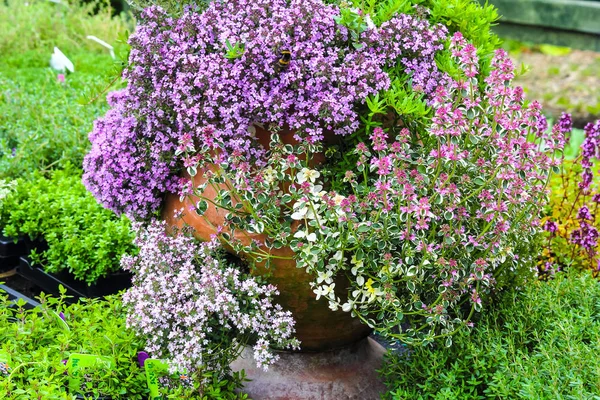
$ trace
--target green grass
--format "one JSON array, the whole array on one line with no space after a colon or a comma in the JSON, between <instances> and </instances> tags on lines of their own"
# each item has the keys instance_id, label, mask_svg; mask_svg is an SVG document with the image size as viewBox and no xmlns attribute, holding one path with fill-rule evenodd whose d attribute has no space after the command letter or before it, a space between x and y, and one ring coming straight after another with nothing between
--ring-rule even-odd
<instances>
[{"instance_id":1,"label":"green grass","mask_svg":"<svg viewBox=\"0 0 600 400\"><path fill-rule=\"evenodd\" d=\"M66 5L45 1L11 1L0 3L0 81L0 179L12 179L31 176L36 170L45 170L64 167L68 162L79 166L89 146L87 136L92 129L93 121L104 114L107 108L104 93L91 102L102 91L118 72L118 66L105 48L86 38L87 35L94 35L113 45L119 55L127 49L123 42L127 35L127 23L124 17L113 18L106 2L100 2L87 5L71 2ZM75 65L75 72L66 76L64 85L57 80L58 72L49 68L49 62L54 46L59 47ZM98 10L97 14L90 13L95 6Z\"/></svg>"},{"instance_id":2,"label":"green grass","mask_svg":"<svg viewBox=\"0 0 600 400\"><path fill-rule=\"evenodd\" d=\"M76 54L93 52L107 54L106 50L96 43L86 38L87 35L94 35L113 45L127 28L127 17L112 18L108 1L97 0L86 4L79 1L62 0L60 5L46 0L7 0L0 3L0 51L2 55L0 66L17 67L17 68L47 66L49 58L54 46L58 47L69 57ZM93 14L95 8L97 12Z\"/></svg>"}]
</instances>

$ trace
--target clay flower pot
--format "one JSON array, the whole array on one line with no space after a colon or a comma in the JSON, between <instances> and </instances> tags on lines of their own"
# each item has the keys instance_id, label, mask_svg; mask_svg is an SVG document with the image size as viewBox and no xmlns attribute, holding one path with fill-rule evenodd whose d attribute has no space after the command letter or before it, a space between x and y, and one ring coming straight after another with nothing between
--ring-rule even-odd
<instances>
[{"instance_id":1,"label":"clay flower pot","mask_svg":"<svg viewBox=\"0 0 600 400\"><path fill-rule=\"evenodd\" d=\"M244 370L250 381L244 384L243 391L256 400L306 400L351 399L362 400L379 399L385 388L375 371L381 367L384 351L383 347L367 336L372 330L346 312L330 310L326 299L317 300L309 284L313 278L302 269L297 268L291 248L271 249L271 255L284 258L272 258L268 278L279 290L278 302L285 309L291 311L296 322L296 336L301 342L301 351L279 351L279 359L266 371L256 366L248 347L231 366L233 371ZM171 194L166 197L162 214L168 226L181 228L186 225L193 227L197 238L208 241L225 222L226 211L209 203L207 211L201 216L192 211L198 200L190 196L181 201L178 195ZM253 240L264 244L266 235L235 231L233 235L223 227L224 231L246 246ZM335 280L337 296L344 298L348 283L344 275ZM256 137L264 147L268 149L270 133L257 126ZM291 131L278 132L283 142L287 144L296 144ZM202 195L210 199L216 198L216 190L208 184ZM307 163L313 167L324 161L324 155L316 155ZM200 172L193 179L195 188L206 182ZM265 265L258 263L255 273L264 275L267 271ZM175 213L183 208L183 217L176 217ZM262 250L268 251L263 245Z\"/></svg>"},{"instance_id":2,"label":"clay flower pot","mask_svg":"<svg viewBox=\"0 0 600 400\"><path fill-rule=\"evenodd\" d=\"M301 351L319 351L340 348L359 341L369 335L370 329L348 313L340 310L335 312L329 309L326 299L317 300L309 284L313 278L303 270L296 267L293 251L288 247L270 250L270 254L286 259L272 258L268 272L263 264L257 264L256 274L270 273L269 281L279 289L280 294L277 301L285 309L291 311L296 321L296 336L301 342ZM171 194L166 197L162 214L168 226L182 227L187 224L195 229L195 236L201 240L208 241L216 232L216 227L224 225L227 211L210 204L202 217L190 210L199 199L188 196L182 203L178 195ZM236 232L233 237L247 246L252 239L264 244L266 236L262 234L253 234L242 232ZM263 146L268 147L270 133L264 129L256 127L256 137ZM294 144L293 131L283 131L279 133L284 143ZM336 279L336 287L341 289L339 295L342 296L348 286L344 276ZM217 194L214 188L208 185L202 195L213 200ZM199 172L193 179L195 188L206 182ZM318 155L311 160L311 164L318 164L324 161L324 156ZM175 211L182 209L186 210L183 217L175 218ZM225 188L224 184L218 187Z\"/></svg>"}]
</instances>

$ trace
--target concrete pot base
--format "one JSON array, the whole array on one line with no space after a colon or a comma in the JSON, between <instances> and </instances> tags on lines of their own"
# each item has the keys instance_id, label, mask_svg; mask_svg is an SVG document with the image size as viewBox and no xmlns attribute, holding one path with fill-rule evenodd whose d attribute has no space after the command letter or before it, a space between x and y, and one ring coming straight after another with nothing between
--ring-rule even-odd
<instances>
[{"instance_id":1,"label":"concrete pot base","mask_svg":"<svg viewBox=\"0 0 600 400\"><path fill-rule=\"evenodd\" d=\"M252 380L244 385L244 391L252 400L336 400L351 399L364 400L379 399L386 389L375 371L381 367L385 349L372 339L366 338L350 346L335 350L311 353L301 352L279 352L280 359L266 371L257 367L252 356L252 349L247 347L242 354L231 366L234 371L245 370L247 377Z\"/></svg>"}]
</instances>

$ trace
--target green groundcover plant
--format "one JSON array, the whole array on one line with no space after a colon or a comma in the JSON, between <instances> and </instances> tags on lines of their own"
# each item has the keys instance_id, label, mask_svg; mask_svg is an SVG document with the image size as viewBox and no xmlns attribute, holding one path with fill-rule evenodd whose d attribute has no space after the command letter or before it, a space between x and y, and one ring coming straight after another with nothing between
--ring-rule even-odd
<instances>
[{"instance_id":1,"label":"green groundcover plant","mask_svg":"<svg viewBox=\"0 0 600 400\"><path fill-rule=\"evenodd\" d=\"M115 43L123 32L127 29L128 20L126 15L113 17L109 0L62 0L58 2L53 2L42 0L23 1L17 0L7 0L0 3L0 30L4 33L0 38L0 50L3 55L0 64L3 68L10 67L21 69L35 67L49 67L49 60L55 46L59 47L67 56L77 53L83 53L108 54L108 50L102 47L97 43L87 39L87 35L94 35L110 44Z\"/></svg>"},{"instance_id":2,"label":"green groundcover plant","mask_svg":"<svg viewBox=\"0 0 600 400\"><path fill-rule=\"evenodd\" d=\"M148 389L145 371L138 363L138 351L144 347L144 338L132 330L124 329L126 314L119 295L109 296L102 300L94 299L83 299L77 304L65 304L64 291L61 286L62 296L55 297L42 294L39 299L41 306L31 310L24 309L22 299L16 305L0 291L0 398L9 400L48 399L75 399L77 395L83 395L87 399L95 399L102 395L104 399L140 400L148 398ZM246 398L235 393L240 382L209 372L203 372L202 381L185 388L181 384L169 385L167 381L161 388L162 399L177 399L218 400ZM69 386L69 380L73 375L64 363L74 353L109 357L113 363L109 369L100 367L83 369L79 372L82 377L80 389L75 392ZM161 381L170 378L168 374Z\"/></svg>"},{"instance_id":3,"label":"green groundcover plant","mask_svg":"<svg viewBox=\"0 0 600 400\"><path fill-rule=\"evenodd\" d=\"M600 284L589 273L572 270L568 273L557 273L554 279L529 285L520 293L505 293L494 310L482 315L472 332L464 332L454 337L454 345L450 348L417 347L402 355L388 354L387 362L381 372L388 386L390 399L465 399L600 399Z\"/></svg>"},{"instance_id":4,"label":"green groundcover plant","mask_svg":"<svg viewBox=\"0 0 600 400\"><path fill-rule=\"evenodd\" d=\"M115 296L100 300L85 299L76 304L66 305L63 297L56 298L44 295L40 296L41 309L26 310L21 307L22 303L15 307L11 307L11 303L4 293L0 293L0 337L2 357L9 358L5 371L0 377L0 396L4 399L71 399L78 394L89 394L111 396L116 399L145 399L147 390L144 373L135 361L138 352L142 347L142 341L132 331L124 329L124 314L119 297ZM114 368L98 370L86 379L82 393L69 393L66 389L70 377L63 362L73 353L80 353L112 357L115 362ZM56 313L62 313L65 322L58 321L61 317Z\"/></svg>"},{"instance_id":5,"label":"green groundcover plant","mask_svg":"<svg viewBox=\"0 0 600 400\"><path fill-rule=\"evenodd\" d=\"M88 147L86 137L94 119L104 111L106 106L102 101L85 107L77 102L86 86L104 84L105 75L93 70L87 73L80 71L68 78L62 83L57 80L57 74L47 68L34 68L30 70L18 70L13 78L0 71L0 113L2 120L0 127L0 177L10 179L21 177L30 177L37 171L64 167L67 163L80 164ZM111 59L107 56L84 56L89 68L100 68Z\"/></svg>"},{"instance_id":6,"label":"green groundcover plant","mask_svg":"<svg viewBox=\"0 0 600 400\"><path fill-rule=\"evenodd\" d=\"M73 274L76 279L92 284L99 278L119 270L119 260L122 254L134 252L133 237L129 220L124 217L117 217L109 211L102 208L86 190L81 181L81 171L71 166L64 170L55 170L50 173L50 179L38 174L31 180L19 179L13 192L7 195L0 207L0 225L3 229L3 234L9 237L26 236L33 240L42 239L48 243L48 249L43 251L33 251L31 256L34 263L42 265L47 272L67 270Z\"/></svg>"}]
</instances>

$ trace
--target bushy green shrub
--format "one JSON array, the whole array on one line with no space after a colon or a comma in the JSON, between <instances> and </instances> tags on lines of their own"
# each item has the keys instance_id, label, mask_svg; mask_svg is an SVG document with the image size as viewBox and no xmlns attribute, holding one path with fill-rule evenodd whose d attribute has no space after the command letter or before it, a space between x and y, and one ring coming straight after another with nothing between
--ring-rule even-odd
<instances>
[{"instance_id":1,"label":"bushy green shrub","mask_svg":"<svg viewBox=\"0 0 600 400\"><path fill-rule=\"evenodd\" d=\"M389 356L382 373L390 391L387 397L393 399L570 399L600 399L600 289L600 284L587 273L578 274L574 272L567 274L557 274L555 279L530 285L521 294L507 293L497 310L484 315L472 331L456 335L452 348L413 348L408 356Z\"/></svg>"},{"instance_id":2,"label":"bushy green shrub","mask_svg":"<svg viewBox=\"0 0 600 400\"><path fill-rule=\"evenodd\" d=\"M0 226L4 225L4 235L11 237L27 235L32 239L41 238L47 241L49 248L40 254L32 253L33 262L41 264L47 272L56 272L66 269L73 273L76 279L83 280L89 284L106 275L119 269L119 260L122 254L134 252L133 235L130 229L130 222L123 216L119 218L109 211L101 207L81 183L81 172L71 167L64 170L53 170L49 179L39 175L31 181L19 179L15 191L6 197L0 210Z\"/></svg>"}]
</instances>

